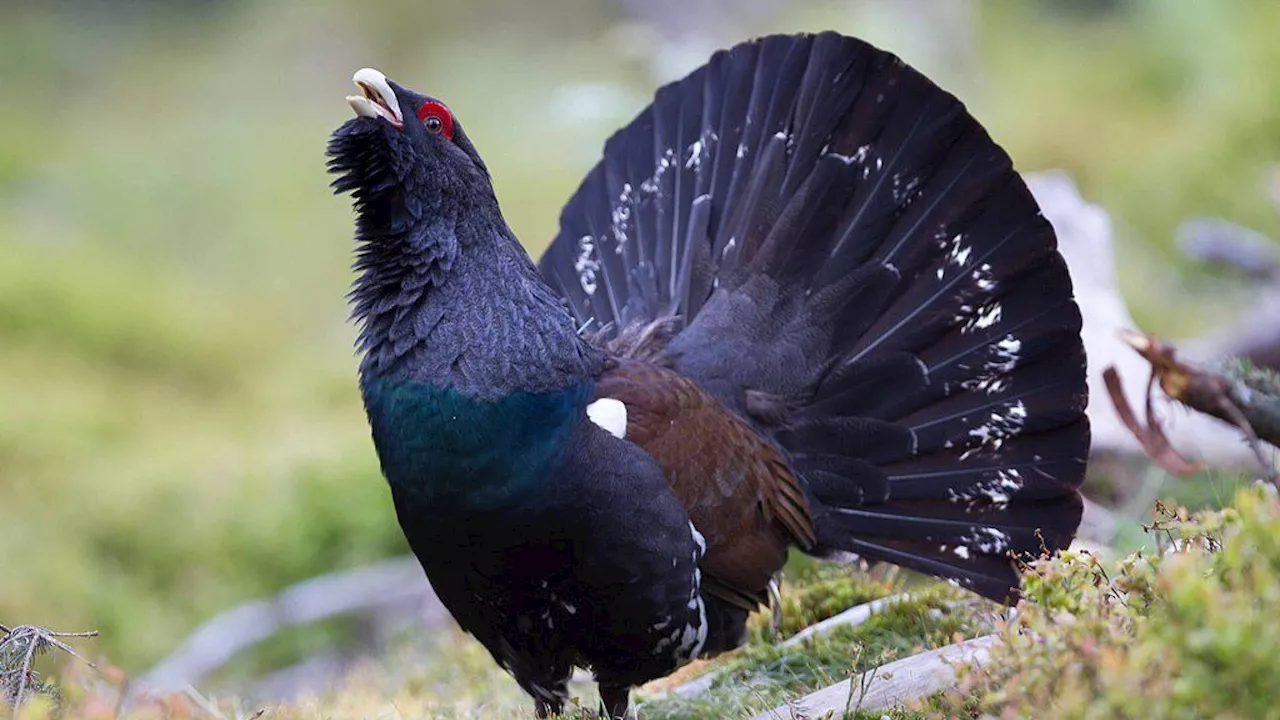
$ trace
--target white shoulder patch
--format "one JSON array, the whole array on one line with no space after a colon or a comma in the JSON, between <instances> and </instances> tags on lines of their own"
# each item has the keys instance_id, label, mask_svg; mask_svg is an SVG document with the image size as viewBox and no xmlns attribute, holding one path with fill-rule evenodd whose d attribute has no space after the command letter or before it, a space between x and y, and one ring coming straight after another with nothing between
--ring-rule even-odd
<instances>
[{"instance_id":1,"label":"white shoulder patch","mask_svg":"<svg viewBox=\"0 0 1280 720\"><path fill-rule=\"evenodd\" d=\"M625 438L627 423L627 410L625 404L619 400L612 398L602 398L586 406L586 411L589 419L600 427L619 439Z\"/></svg>"}]
</instances>

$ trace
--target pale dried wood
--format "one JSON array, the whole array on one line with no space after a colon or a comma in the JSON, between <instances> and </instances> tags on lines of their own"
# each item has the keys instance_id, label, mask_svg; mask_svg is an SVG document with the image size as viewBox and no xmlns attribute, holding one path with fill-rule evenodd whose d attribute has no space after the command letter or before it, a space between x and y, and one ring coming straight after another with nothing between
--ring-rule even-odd
<instances>
[{"instance_id":1,"label":"pale dried wood","mask_svg":"<svg viewBox=\"0 0 1280 720\"><path fill-rule=\"evenodd\" d=\"M805 696L755 716L752 720L802 720L841 716L846 710L880 710L910 703L956 685L957 677L954 665L961 663L983 664L988 660L990 649L999 641L996 635L987 635L896 661Z\"/></svg>"},{"instance_id":2,"label":"pale dried wood","mask_svg":"<svg viewBox=\"0 0 1280 720\"><path fill-rule=\"evenodd\" d=\"M185 690L221 667L238 653L291 627L309 624L347 613L371 613L416 607L415 616L428 623L444 622L445 610L427 581L416 558L404 557L310 579L287 588L273 598L250 602L223 612L202 624L170 655L144 674L136 685L136 692Z\"/></svg>"}]
</instances>

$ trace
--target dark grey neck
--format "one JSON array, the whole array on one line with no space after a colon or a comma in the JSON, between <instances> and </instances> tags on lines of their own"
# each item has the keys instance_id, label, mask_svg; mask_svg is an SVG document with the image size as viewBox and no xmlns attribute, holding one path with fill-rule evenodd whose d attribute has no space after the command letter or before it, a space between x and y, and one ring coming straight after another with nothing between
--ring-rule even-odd
<instances>
[{"instance_id":1,"label":"dark grey neck","mask_svg":"<svg viewBox=\"0 0 1280 720\"><path fill-rule=\"evenodd\" d=\"M537 273L536 268L496 210L458 205L385 232L365 234L356 267L362 271L352 294L356 319L360 321L361 376L397 379L450 389L491 401L517 391L542 392L559 389L598 375L600 354L579 337L571 315Z\"/></svg>"}]
</instances>

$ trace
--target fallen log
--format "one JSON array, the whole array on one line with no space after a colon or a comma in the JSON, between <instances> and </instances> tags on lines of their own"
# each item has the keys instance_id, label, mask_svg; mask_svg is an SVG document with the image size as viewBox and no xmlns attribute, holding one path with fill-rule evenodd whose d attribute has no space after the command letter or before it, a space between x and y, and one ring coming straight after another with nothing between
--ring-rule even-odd
<instances>
[{"instance_id":1,"label":"fallen log","mask_svg":"<svg viewBox=\"0 0 1280 720\"><path fill-rule=\"evenodd\" d=\"M961 663L984 664L989 657L990 650L999 640L994 634L981 637L929 651L889 663L755 716L752 720L802 720L842 716L855 710L881 710L910 703L956 685L957 677L955 666Z\"/></svg>"}]
</instances>

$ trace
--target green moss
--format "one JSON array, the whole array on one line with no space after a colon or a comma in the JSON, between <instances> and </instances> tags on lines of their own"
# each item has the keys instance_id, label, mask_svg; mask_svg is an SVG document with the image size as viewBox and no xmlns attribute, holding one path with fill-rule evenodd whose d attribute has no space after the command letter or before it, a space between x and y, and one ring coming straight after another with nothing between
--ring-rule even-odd
<instances>
[{"instance_id":1,"label":"green moss","mask_svg":"<svg viewBox=\"0 0 1280 720\"><path fill-rule=\"evenodd\" d=\"M957 593L946 586L934 586L902 602L894 603L859 626L839 628L826 637L790 649L762 643L753 644L726 660L709 691L693 699L661 698L644 703L643 716L648 720L747 717L892 661L933 647L953 643L955 636L973 637L986 630L975 605L962 603ZM850 707L857 707L855 697Z\"/></svg>"}]
</instances>

